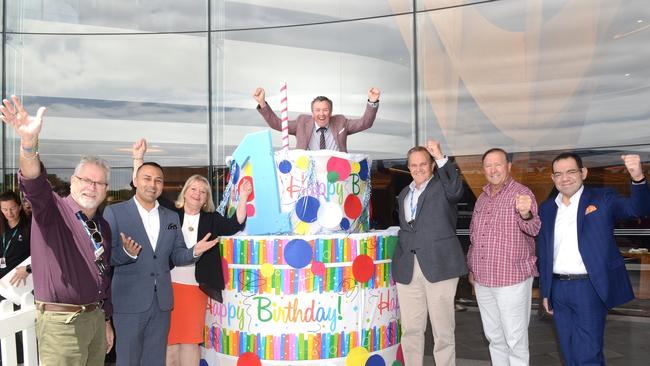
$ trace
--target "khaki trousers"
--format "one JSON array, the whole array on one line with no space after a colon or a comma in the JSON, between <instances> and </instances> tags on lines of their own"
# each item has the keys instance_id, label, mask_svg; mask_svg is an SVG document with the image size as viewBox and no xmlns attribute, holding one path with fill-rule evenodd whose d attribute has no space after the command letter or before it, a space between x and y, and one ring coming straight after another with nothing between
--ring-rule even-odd
<instances>
[{"instance_id":1,"label":"khaki trousers","mask_svg":"<svg viewBox=\"0 0 650 366\"><path fill-rule=\"evenodd\" d=\"M427 311L430 318L434 340L433 356L437 366L455 366L455 313L454 302L458 281L458 277L433 283L426 280L420 268L417 258L415 258L412 282L407 285L398 283L396 284L400 309L402 334L401 343L405 362L405 366L422 366L424 351Z\"/></svg>"},{"instance_id":2,"label":"khaki trousers","mask_svg":"<svg viewBox=\"0 0 650 366\"><path fill-rule=\"evenodd\" d=\"M38 342L39 357L41 366L103 366L106 353L106 324L103 310L98 309L91 312L75 314L70 312L60 312L46 311L37 313L36 333Z\"/></svg>"}]
</instances>

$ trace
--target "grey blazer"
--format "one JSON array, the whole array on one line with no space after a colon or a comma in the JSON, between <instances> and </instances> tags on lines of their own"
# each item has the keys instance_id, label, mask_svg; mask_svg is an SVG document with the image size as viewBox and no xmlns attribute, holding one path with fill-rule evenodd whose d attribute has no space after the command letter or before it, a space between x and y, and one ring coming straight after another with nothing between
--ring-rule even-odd
<instances>
[{"instance_id":1,"label":"grey blazer","mask_svg":"<svg viewBox=\"0 0 650 366\"><path fill-rule=\"evenodd\" d=\"M339 151L343 152L347 152L347 136L367 129L373 125L377 112L378 108L367 104L366 109L363 115L360 119L349 119L342 115L334 115L330 117L329 127L336 141ZM314 127L314 121L312 115L301 114L294 120L289 120L288 123L289 134L296 136L296 149L308 149ZM257 109L270 127L281 132L281 119L275 114L267 103L263 109L258 105Z\"/></svg>"},{"instance_id":2,"label":"grey blazer","mask_svg":"<svg viewBox=\"0 0 650 366\"><path fill-rule=\"evenodd\" d=\"M193 257L193 248L186 248L182 234L180 222L177 213L159 205L160 231L155 252L150 242L133 198L127 201L106 207L103 216L111 227L112 241L112 253L110 262L114 269L111 292L114 312L121 313L140 313L149 309L156 294L161 311L168 311L172 309L173 303L170 270L170 261L176 265L187 265L198 259ZM121 241L120 232L132 238L143 247L135 260L126 254Z\"/></svg>"},{"instance_id":3,"label":"grey blazer","mask_svg":"<svg viewBox=\"0 0 650 366\"><path fill-rule=\"evenodd\" d=\"M413 275L414 255L417 255L418 262L425 277L431 283L462 276L468 273L465 258L459 241L456 235L457 205L463 194L463 185L455 162L449 160L443 167L435 170L432 178L418 200L416 212L416 218L412 224L407 223L405 216L404 200L409 192L409 186L405 187L398 196L399 215L400 225L398 246L395 251L392 264L392 273L396 282L404 284L410 284Z\"/></svg>"}]
</instances>

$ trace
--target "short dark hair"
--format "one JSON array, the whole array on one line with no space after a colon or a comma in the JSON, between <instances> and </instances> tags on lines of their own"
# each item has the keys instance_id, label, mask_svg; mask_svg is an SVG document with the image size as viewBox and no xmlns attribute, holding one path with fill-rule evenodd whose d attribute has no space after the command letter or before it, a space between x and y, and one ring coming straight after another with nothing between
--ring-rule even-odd
<instances>
[{"instance_id":1,"label":"short dark hair","mask_svg":"<svg viewBox=\"0 0 650 366\"><path fill-rule=\"evenodd\" d=\"M555 157L552 161L551 167L553 167L556 162L560 160L569 159L573 159L576 163L579 169L582 169L584 166L581 158L577 153L573 152L564 152Z\"/></svg>"},{"instance_id":2,"label":"short dark hair","mask_svg":"<svg viewBox=\"0 0 650 366\"><path fill-rule=\"evenodd\" d=\"M430 164L431 162L432 164L434 160L433 157L425 147L421 146L415 146L408 150L407 155L407 165L408 167L409 160L411 155L416 152L424 152L428 156Z\"/></svg>"},{"instance_id":3,"label":"short dark hair","mask_svg":"<svg viewBox=\"0 0 650 366\"><path fill-rule=\"evenodd\" d=\"M21 200L19 195L15 192L11 190L8 190L0 194L0 202L9 201L13 201L19 206L21 206Z\"/></svg>"},{"instance_id":4,"label":"short dark hair","mask_svg":"<svg viewBox=\"0 0 650 366\"><path fill-rule=\"evenodd\" d=\"M507 162L510 163L511 161L511 155L501 148L492 148L488 150L482 155L482 159L481 160L483 163L487 155L494 152L498 152L502 153L505 157Z\"/></svg>"},{"instance_id":5,"label":"short dark hair","mask_svg":"<svg viewBox=\"0 0 650 366\"><path fill-rule=\"evenodd\" d=\"M159 169L162 173L163 171L163 169L158 163L154 162L145 162L137 169L136 174L137 175L142 168L142 167L147 166L152 166Z\"/></svg>"},{"instance_id":6,"label":"short dark hair","mask_svg":"<svg viewBox=\"0 0 650 366\"><path fill-rule=\"evenodd\" d=\"M322 102L324 101L328 103L330 111L331 112L333 108L333 102L328 98L324 96L318 96L312 100L311 105L311 109L313 109L313 107L314 103L318 102Z\"/></svg>"}]
</instances>

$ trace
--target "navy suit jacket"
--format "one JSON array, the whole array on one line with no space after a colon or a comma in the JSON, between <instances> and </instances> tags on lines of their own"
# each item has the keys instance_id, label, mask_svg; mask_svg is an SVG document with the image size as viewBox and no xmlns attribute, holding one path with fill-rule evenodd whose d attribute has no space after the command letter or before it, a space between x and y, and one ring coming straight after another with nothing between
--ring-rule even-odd
<instances>
[{"instance_id":1,"label":"navy suit jacket","mask_svg":"<svg viewBox=\"0 0 650 366\"><path fill-rule=\"evenodd\" d=\"M650 213L650 191L647 184L631 186L631 198L621 197L613 188L592 188L585 186L579 202L577 217L578 243L579 250L591 282L599 296L609 309L634 299L634 295L626 268L613 234L614 225L617 220L640 218ZM540 207L539 213L542 224L538 239L540 284L543 298L552 298L551 288L553 272L554 244L554 231L557 212L558 208L554 196L543 203ZM591 212L587 213L587 208L592 206Z\"/></svg>"},{"instance_id":2,"label":"navy suit jacket","mask_svg":"<svg viewBox=\"0 0 650 366\"><path fill-rule=\"evenodd\" d=\"M160 229L155 252L150 242L133 197L128 201L109 206L104 211L103 216L111 227L112 241L111 263L114 267L114 271L112 283L112 299L115 313L140 313L148 310L152 304L153 296L157 296L160 310L165 311L171 310L173 306L173 300L170 271L170 260L175 265L185 265L190 264L196 260L193 255L193 248L187 248L183 238L179 217L177 213L159 205ZM120 233L124 233L128 237L132 238L143 247L135 260L126 254L121 241Z\"/></svg>"}]
</instances>

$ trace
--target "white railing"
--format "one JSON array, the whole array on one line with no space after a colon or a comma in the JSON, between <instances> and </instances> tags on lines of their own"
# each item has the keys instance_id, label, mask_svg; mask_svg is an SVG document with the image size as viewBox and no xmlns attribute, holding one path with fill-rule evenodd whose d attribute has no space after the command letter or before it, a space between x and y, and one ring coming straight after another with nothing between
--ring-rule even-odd
<instances>
[{"instance_id":1,"label":"white railing","mask_svg":"<svg viewBox=\"0 0 650 366\"><path fill-rule=\"evenodd\" d=\"M22 332L23 356L25 366L34 366L38 365L38 361L35 330L36 310L32 293L24 293L21 298L21 306L20 310L14 311L14 305L10 300L5 300L0 303L0 336L1 358L3 366L13 366L17 365L16 343L15 336L16 333Z\"/></svg>"}]
</instances>

